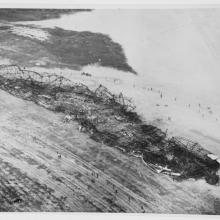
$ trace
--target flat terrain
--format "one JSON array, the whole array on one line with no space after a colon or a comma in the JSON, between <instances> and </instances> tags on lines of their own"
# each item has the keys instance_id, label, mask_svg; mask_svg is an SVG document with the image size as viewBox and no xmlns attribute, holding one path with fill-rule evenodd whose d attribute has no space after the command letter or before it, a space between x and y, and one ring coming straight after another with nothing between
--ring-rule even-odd
<instances>
[{"instance_id":1,"label":"flat terrain","mask_svg":"<svg viewBox=\"0 0 220 220\"><path fill-rule=\"evenodd\" d=\"M185 37L184 33L192 33L191 26L188 30L188 19L182 19L187 22L186 29L177 28L173 25L156 25L163 20L165 24L173 24L174 18L168 14L168 20L162 16L158 21L155 12L146 14L149 18L143 17L137 22L136 17L118 16L114 13L108 18L109 14L103 10L101 18L98 12L93 26L92 14L83 16L62 16L60 28L55 28L59 23L58 19L48 21L55 25L38 26L47 21L41 21L22 25L11 21L25 21L58 18L64 11L48 11L48 15L43 11L30 11L25 14L21 11L10 11L11 15L6 9L5 13L0 13L0 64L17 64L41 72L55 73L94 88L101 83L115 94L122 92L128 97L132 97L137 107L137 112L143 116L147 122L168 131L168 135L181 135L197 141L213 153L219 154L219 108L214 108L211 104L219 103L217 96L208 96L206 90L201 95L203 99L193 99L190 89L187 93L181 93L181 87L188 88L187 84L183 84L177 89L170 84L170 73L179 73L173 81L184 82L180 76L184 76L194 70L200 79L200 68L208 73L213 72L204 68L203 63L207 66L213 67L205 62L206 57L196 60L195 65L191 65L191 59L194 53L190 50L198 42L197 38L190 35ZM179 182L166 175L156 173L138 157L128 155L114 148L93 141L86 133L80 132L77 122L63 123L64 114L52 112L31 102L25 101L0 90L0 211L61 211L104 212L142 212L167 213L220 214L220 187L208 185L204 180L195 181L191 179ZM170 30L181 30L173 35L174 39L166 35ZM190 64L185 71L181 72L181 67L185 67L186 63ZM150 21L149 25L141 24L143 20ZM90 73L92 77L86 77L82 72ZM184 46L184 51L178 49L177 45ZM198 54L209 54L205 49ZM162 79L167 77L169 83L164 83ZM189 81L197 82L195 78L189 77ZM140 31L146 30L147 36ZM133 59L140 65L134 65ZM194 39L191 46L189 39ZM170 66L166 72L167 62ZM214 25L212 30L218 30ZM136 69L139 75L134 75ZM214 113L209 112L209 106ZM149 54L141 53L146 50ZM201 109L197 106L201 102ZM184 62L175 62L179 59ZM177 20L178 25L183 24ZM172 42L176 42L175 48ZM163 28L162 32L157 30ZM130 59L128 63L126 56ZM190 62L184 59L189 58ZM176 41L175 37L181 41Z\"/></svg>"},{"instance_id":2,"label":"flat terrain","mask_svg":"<svg viewBox=\"0 0 220 220\"><path fill-rule=\"evenodd\" d=\"M0 129L0 168L1 184L0 189L1 211L82 211L135 212L180 213L217 213L219 209L219 200L213 198L212 194L208 194L211 186L204 186L197 189L199 182L188 181L181 183L175 182L169 177L162 174L156 174L145 165L140 159L122 154L120 151L95 142L90 139L85 134L78 131L78 125L73 122L69 124L63 123L63 115L53 113L30 102L16 98L0 90L0 118L1 122Z\"/></svg>"}]
</instances>

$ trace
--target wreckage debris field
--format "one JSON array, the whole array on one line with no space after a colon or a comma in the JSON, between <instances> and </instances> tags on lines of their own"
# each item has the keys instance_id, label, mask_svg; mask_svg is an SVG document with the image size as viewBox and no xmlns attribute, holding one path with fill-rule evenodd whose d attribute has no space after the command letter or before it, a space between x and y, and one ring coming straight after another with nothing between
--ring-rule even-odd
<instances>
[{"instance_id":1,"label":"wreckage debris field","mask_svg":"<svg viewBox=\"0 0 220 220\"><path fill-rule=\"evenodd\" d=\"M174 179L181 180L191 178L197 179L204 178L210 184L217 184L219 180L217 173L219 166L218 162L208 157L209 152L201 147L198 143L192 143L188 140L183 141L178 137L168 138L164 132L154 126L145 124L142 120L140 116L135 113L131 100L123 97L123 94L117 95L111 94L108 89L101 85L93 92L86 86L82 84L75 84L67 80L63 77L54 76L53 80L46 81L45 78L50 76L42 76L38 73L29 72L17 67L16 74L8 76L6 72L0 76L0 88L19 98L31 101L52 111L63 113L64 122L78 121L80 131L86 133L89 137L97 142L119 149L126 154L142 157L144 161L156 170L173 176ZM1 72L5 72L3 67ZM40 80L36 80L37 76Z\"/></svg>"}]
</instances>

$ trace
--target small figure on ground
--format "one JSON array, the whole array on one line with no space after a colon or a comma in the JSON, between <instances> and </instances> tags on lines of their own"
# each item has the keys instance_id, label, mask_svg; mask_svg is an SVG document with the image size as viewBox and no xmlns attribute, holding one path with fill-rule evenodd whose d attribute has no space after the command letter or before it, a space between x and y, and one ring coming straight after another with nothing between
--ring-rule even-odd
<instances>
[{"instance_id":1,"label":"small figure on ground","mask_svg":"<svg viewBox=\"0 0 220 220\"><path fill-rule=\"evenodd\" d=\"M130 195L129 197L128 195L128 201L130 204L131 199Z\"/></svg>"}]
</instances>

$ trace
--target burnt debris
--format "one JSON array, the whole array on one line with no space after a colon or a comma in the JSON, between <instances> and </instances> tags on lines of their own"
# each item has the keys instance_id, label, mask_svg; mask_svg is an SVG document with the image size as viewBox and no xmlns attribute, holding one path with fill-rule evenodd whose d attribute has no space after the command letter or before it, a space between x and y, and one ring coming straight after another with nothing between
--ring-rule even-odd
<instances>
[{"instance_id":1,"label":"burnt debris","mask_svg":"<svg viewBox=\"0 0 220 220\"><path fill-rule=\"evenodd\" d=\"M216 185L219 181L219 177L217 173L219 169L219 163L215 160L209 157L210 152L206 150L200 145L189 140L179 137L168 138L165 132L154 126L144 123L139 115L134 111L135 107L130 99L124 97L122 93L118 95L113 94L105 87L101 85L93 92L85 85L75 83L61 76L55 74L39 73L32 71L13 65L2 65L0 68L0 88L20 98L31 101L48 109L57 112L61 112L65 114L63 122L68 123L74 120L78 122L80 132L85 132L94 140L119 149L128 154L142 157L144 161L156 171L162 173L170 175L177 180L182 180L190 178L199 179L204 178L208 184Z\"/></svg>"}]
</instances>

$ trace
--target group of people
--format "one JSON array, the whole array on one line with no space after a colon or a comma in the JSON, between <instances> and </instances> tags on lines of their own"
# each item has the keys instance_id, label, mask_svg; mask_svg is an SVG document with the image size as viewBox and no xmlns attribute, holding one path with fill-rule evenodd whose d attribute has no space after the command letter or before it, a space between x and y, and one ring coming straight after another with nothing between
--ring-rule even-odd
<instances>
[{"instance_id":1,"label":"group of people","mask_svg":"<svg viewBox=\"0 0 220 220\"><path fill-rule=\"evenodd\" d=\"M199 108L198 111L199 114L201 114L202 118L205 118L205 115L213 115L213 111L210 106L204 107L202 107L201 103L196 104L198 105L194 105L197 106ZM162 91L160 90L155 90L151 87L146 90L150 91L154 91L159 93L160 100L161 99L163 99L165 97ZM189 108L192 108L193 105L189 103L190 104L185 105ZM174 101L177 102L177 97L174 97ZM215 117L215 121L218 121L218 117ZM168 121L172 120L171 119L171 117L168 117ZM156 106L161 106L158 104L156 104ZM168 105L165 105L165 107L168 107Z\"/></svg>"}]
</instances>

